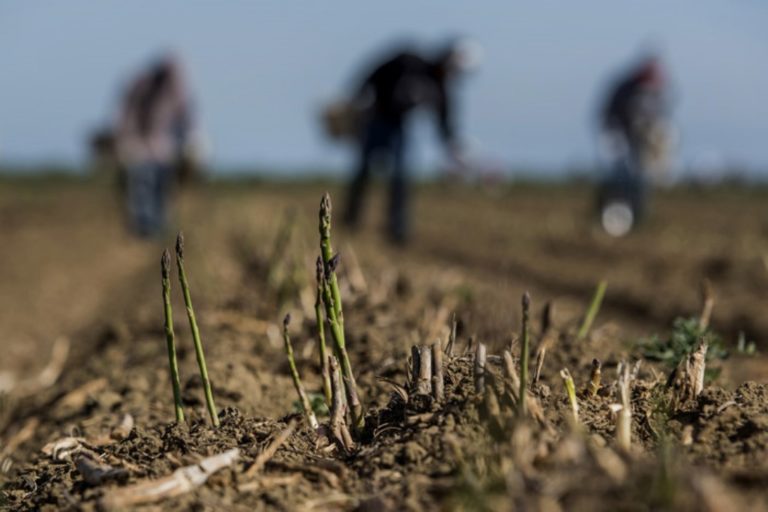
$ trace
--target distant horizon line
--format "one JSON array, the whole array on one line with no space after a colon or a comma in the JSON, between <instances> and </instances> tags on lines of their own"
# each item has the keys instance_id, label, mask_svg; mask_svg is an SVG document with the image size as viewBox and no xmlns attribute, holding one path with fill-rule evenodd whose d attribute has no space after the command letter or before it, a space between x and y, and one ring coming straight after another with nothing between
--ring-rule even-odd
<instances>
[{"instance_id":1,"label":"distant horizon line","mask_svg":"<svg viewBox=\"0 0 768 512\"><path fill-rule=\"evenodd\" d=\"M255 179L278 180L346 179L351 173L350 169L332 166L290 165L281 166L253 163L254 164L208 165L203 167L203 176L215 179ZM591 181L604 174L605 170L596 162L588 163L584 162L563 166L534 165L530 164L509 165L491 172L468 172L464 175L479 181L487 180L505 182L518 180L550 182L580 180ZM24 178L53 176L72 177L86 177L100 174L103 169L88 163L80 164L52 159L42 159L35 161L0 161L0 176ZM742 165L702 166L681 166L665 174L671 182L684 181L717 181L742 180L753 183L768 182L768 168ZM454 175L461 178L461 173L451 173L437 165L429 168L414 168L412 175L414 181L430 181L436 178Z\"/></svg>"}]
</instances>

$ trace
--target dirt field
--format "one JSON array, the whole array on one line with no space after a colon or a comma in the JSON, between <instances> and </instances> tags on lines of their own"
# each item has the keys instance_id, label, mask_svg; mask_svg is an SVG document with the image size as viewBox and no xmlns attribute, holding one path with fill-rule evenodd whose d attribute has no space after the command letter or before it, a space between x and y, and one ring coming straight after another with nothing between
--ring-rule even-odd
<instances>
[{"instance_id":1,"label":"dirt field","mask_svg":"<svg viewBox=\"0 0 768 512\"><path fill-rule=\"evenodd\" d=\"M97 182L0 182L0 323L3 327L0 388L8 390L0 404L0 474L4 505L13 510L125 508L116 489L163 477L230 448L239 448L239 459L190 492L144 505L157 510L391 510L414 509L497 510L721 510L768 509L768 318L768 214L765 189L672 190L657 193L652 218L634 236L611 240L593 227L588 188L520 185L487 191L434 184L416 191L414 241L405 249L384 243L380 191L375 192L363 230L354 234L334 225L332 242L341 255L339 274L350 357L366 412L365 427L354 433L355 447L348 450L301 422L261 468L251 466L293 419L301 419L280 332L284 314L292 313L290 331L301 377L313 397L322 391L314 314L318 205L325 187L320 185L220 184L188 190L178 200L175 224L185 232L187 268L222 427L211 428L177 281L173 280L174 315L186 425L175 425L163 323L159 261L163 247L173 248L174 232L163 243L135 241L125 233L113 191ZM708 361L720 374L692 399L674 404L675 391L665 385L672 366L646 359L630 387L632 447L617 446L613 405L620 399L616 384L618 363L643 359L650 336L669 337L674 319L700 315L702 281L710 281L716 299L710 325L729 355ZM509 346L516 362L521 348L521 296L527 290L532 296L532 358L548 335L552 341L538 382L531 385L528 420L518 416L519 400L499 356ZM418 392L407 365L412 346L447 341L453 314L459 322L454 354L445 358L444 398L437 400ZM595 396L579 394L579 422L574 425L559 370L567 366L580 392L588 383L593 358L602 360L603 382ZM577 341L576 331L600 279L608 282L606 297L588 336ZM489 356L483 385L476 389L475 347L486 344ZM72 436L75 448L43 453L45 444ZM539 318L546 302L554 304L550 331L541 329ZM295 217L289 243L275 251L275 239ZM103 470L97 479L84 465L87 459ZM330 187L338 212L344 195ZM318 420L328 423L323 404Z\"/></svg>"}]
</instances>

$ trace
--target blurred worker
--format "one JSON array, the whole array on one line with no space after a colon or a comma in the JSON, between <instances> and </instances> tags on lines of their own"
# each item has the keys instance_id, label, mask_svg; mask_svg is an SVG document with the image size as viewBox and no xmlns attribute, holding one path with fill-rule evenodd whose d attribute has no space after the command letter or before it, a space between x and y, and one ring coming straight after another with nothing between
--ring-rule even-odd
<instances>
[{"instance_id":1,"label":"blurred worker","mask_svg":"<svg viewBox=\"0 0 768 512\"><path fill-rule=\"evenodd\" d=\"M665 78L657 57L650 57L644 59L612 87L600 113L602 149L608 160L609 172L601 184L599 203L603 224L608 232L618 236L626 234L636 222L642 219L646 212L647 192L651 175L665 170L669 144L668 113Z\"/></svg>"},{"instance_id":2,"label":"blurred worker","mask_svg":"<svg viewBox=\"0 0 768 512\"><path fill-rule=\"evenodd\" d=\"M392 241L403 244L408 238L408 190L404 156L406 148L405 124L409 113L418 107L426 107L436 114L441 136L451 157L460 163L461 155L455 128L455 101L451 86L455 78L478 65L480 49L477 44L467 40L457 39L430 55L420 55L411 50L402 51L377 64L366 76L355 95L354 104L360 113L358 130L359 161L348 192L345 220L351 228L357 225L374 157L383 156L388 158L391 169L391 183L389 197L388 228Z\"/></svg>"},{"instance_id":3,"label":"blurred worker","mask_svg":"<svg viewBox=\"0 0 768 512\"><path fill-rule=\"evenodd\" d=\"M191 104L179 61L174 56L163 56L131 82L124 93L115 131L116 150L119 162L124 171L127 210L130 226L139 236L148 237L160 235L166 227L168 202L178 162L183 159L191 137L193 124Z\"/></svg>"}]
</instances>

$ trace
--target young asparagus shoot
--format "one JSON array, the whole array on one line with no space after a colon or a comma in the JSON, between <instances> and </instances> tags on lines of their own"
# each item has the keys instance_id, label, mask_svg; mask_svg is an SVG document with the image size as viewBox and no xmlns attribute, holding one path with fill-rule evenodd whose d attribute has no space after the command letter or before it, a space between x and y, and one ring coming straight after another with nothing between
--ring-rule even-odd
<instances>
[{"instance_id":1,"label":"young asparagus shoot","mask_svg":"<svg viewBox=\"0 0 768 512\"><path fill-rule=\"evenodd\" d=\"M364 426L364 418L362 406L360 402L354 375L344 339L343 328L337 315L331 288L329 284L331 275L335 280L335 269L339 260L337 254L325 267L325 281L323 294L326 316L335 345L336 356L341 360L341 370L347 397L347 401L352 419L353 429L358 430Z\"/></svg>"},{"instance_id":2,"label":"young asparagus shoot","mask_svg":"<svg viewBox=\"0 0 768 512\"><path fill-rule=\"evenodd\" d=\"M585 390L585 396L592 397L596 396L601 386L601 362L595 358L592 362L592 367L591 371L590 380Z\"/></svg>"},{"instance_id":3,"label":"young asparagus shoot","mask_svg":"<svg viewBox=\"0 0 768 512\"><path fill-rule=\"evenodd\" d=\"M620 400L621 404L612 404L611 409L616 415L616 437L618 446L625 451L629 451L631 447L631 431L632 411L630 397L631 399L631 377L630 368L627 363L620 363L618 370L618 387Z\"/></svg>"},{"instance_id":4,"label":"young asparagus shoot","mask_svg":"<svg viewBox=\"0 0 768 512\"><path fill-rule=\"evenodd\" d=\"M290 209L285 212L281 225L275 237L273 247L269 259L270 266L275 266L284 259L287 250L290 243L291 237L296 221L296 209Z\"/></svg>"},{"instance_id":5,"label":"young asparagus shoot","mask_svg":"<svg viewBox=\"0 0 768 512\"><path fill-rule=\"evenodd\" d=\"M202 380L207 408L212 422L217 428L220 424L213 397L211 385L208 375L203 348L197 323L193 307L184 264L184 240L183 233L179 232L176 243L176 257L179 279L182 290L194 344L196 356Z\"/></svg>"},{"instance_id":6,"label":"young asparagus shoot","mask_svg":"<svg viewBox=\"0 0 768 512\"><path fill-rule=\"evenodd\" d=\"M324 268L323 302L325 306L326 316L334 342L337 355L341 363L341 368L344 384L347 390L347 397L353 421L353 428L358 430L364 426L364 416L354 375L346 348L342 305L338 282L335 270L339 261L339 256L333 254L330 235L331 231L331 203L330 196L326 192L321 201L319 215L319 226L321 255Z\"/></svg>"},{"instance_id":7,"label":"young asparagus shoot","mask_svg":"<svg viewBox=\"0 0 768 512\"><path fill-rule=\"evenodd\" d=\"M570 373L567 368L563 368L560 372L561 377L562 377L572 411L574 424L576 426L579 422L579 406L577 400L574 381Z\"/></svg>"},{"instance_id":8,"label":"young asparagus shoot","mask_svg":"<svg viewBox=\"0 0 768 512\"><path fill-rule=\"evenodd\" d=\"M530 331L529 327L530 317L530 295L527 291L523 294L522 301L522 310L523 316L521 338L520 381L520 387L518 405L520 416L525 416L527 412L526 396L528 377L528 368L530 344Z\"/></svg>"},{"instance_id":9,"label":"young asparagus shoot","mask_svg":"<svg viewBox=\"0 0 768 512\"><path fill-rule=\"evenodd\" d=\"M183 423L185 420L181 398L180 382L175 343L175 337L173 328L172 307L171 303L170 280L169 279L171 260L169 252L166 248L162 253L161 264L162 290L163 295L165 326L165 330L168 354L174 401L175 415L177 423Z\"/></svg>"},{"instance_id":10,"label":"young asparagus shoot","mask_svg":"<svg viewBox=\"0 0 768 512\"><path fill-rule=\"evenodd\" d=\"M325 317L323 313L322 304L323 287L325 282L324 271L324 266L321 257L318 257L316 263L316 277L317 285L316 298L314 306L315 310L319 350L321 362L321 372L323 383L323 389L327 405L330 409L332 402L332 395L329 363L325 335Z\"/></svg>"},{"instance_id":11,"label":"young asparagus shoot","mask_svg":"<svg viewBox=\"0 0 768 512\"><path fill-rule=\"evenodd\" d=\"M581 340L585 338L591 328L592 324L600 309L603 298L606 290L607 284L606 280L601 280L598 285L589 307L586 313L580 328L577 334L577 340Z\"/></svg>"},{"instance_id":12,"label":"young asparagus shoot","mask_svg":"<svg viewBox=\"0 0 768 512\"><path fill-rule=\"evenodd\" d=\"M334 257L331 241L331 217L332 207L330 195L326 192L321 199L319 214L319 226L321 255L326 268ZM342 305L338 282L335 273L328 277L328 282L333 300L333 307L336 318L342 328L341 331L343 340L343 318Z\"/></svg>"},{"instance_id":13,"label":"young asparagus shoot","mask_svg":"<svg viewBox=\"0 0 768 512\"><path fill-rule=\"evenodd\" d=\"M283 323L283 337L285 349L293 382L306 417L309 424L316 431L319 425L306 392L301 381L299 373L296 366L293 349L288 332L291 318L290 314L286 314Z\"/></svg>"}]
</instances>

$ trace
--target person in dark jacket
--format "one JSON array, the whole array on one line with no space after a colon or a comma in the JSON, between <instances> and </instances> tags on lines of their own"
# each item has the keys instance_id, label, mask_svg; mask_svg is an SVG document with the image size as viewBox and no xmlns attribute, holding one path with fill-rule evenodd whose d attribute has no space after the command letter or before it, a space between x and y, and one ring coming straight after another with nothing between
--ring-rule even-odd
<instances>
[{"instance_id":1,"label":"person in dark jacket","mask_svg":"<svg viewBox=\"0 0 768 512\"><path fill-rule=\"evenodd\" d=\"M601 119L604 132L610 136L622 140L616 143L624 144L629 157L639 164L645 151L649 133L656 121L666 116L665 82L659 61L654 57L648 57L615 84L609 94L601 112Z\"/></svg>"},{"instance_id":2,"label":"person in dark jacket","mask_svg":"<svg viewBox=\"0 0 768 512\"><path fill-rule=\"evenodd\" d=\"M657 168L662 166L666 148L666 123L667 113L666 86L660 63L656 57L648 57L635 66L612 86L600 111L600 120L603 146L609 161L608 175L602 181L599 194L599 204L604 226L609 232L619 235L625 234L634 224L646 215L649 174Z\"/></svg>"},{"instance_id":3,"label":"person in dark jacket","mask_svg":"<svg viewBox=\"0 0 768 512\"><path fill-rule=\"evenodd\" d=\"M455 129L455 108L451 85L455 78L475 65L478 58L478 49L475 44L465 40L456 40L441 48L435 55L425 56L409 50L398 52L379 64L367 74L354 99L362 113L359 138L359 161L348 191L345 221L349 227L357 226L374 157L381 155L388 158L391 169L391 181L389 199L388 229L392 240L397 243L404 243L408 236L408 190L404 156L407 144L405 126L409 114L418 107L425 107L436 114L441 137L450 155L456 159L460 159L460 151Z\"/></svg>"}]
</instances>

